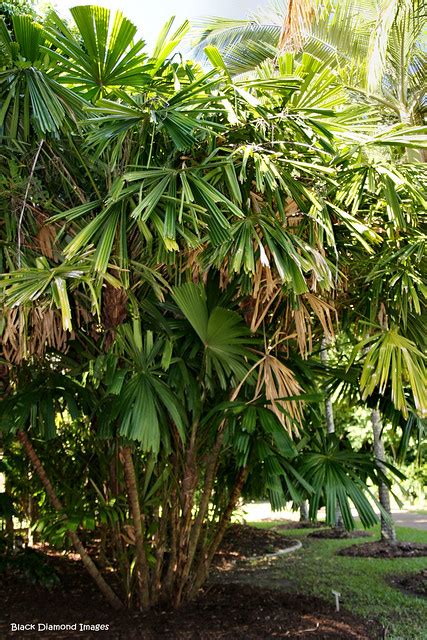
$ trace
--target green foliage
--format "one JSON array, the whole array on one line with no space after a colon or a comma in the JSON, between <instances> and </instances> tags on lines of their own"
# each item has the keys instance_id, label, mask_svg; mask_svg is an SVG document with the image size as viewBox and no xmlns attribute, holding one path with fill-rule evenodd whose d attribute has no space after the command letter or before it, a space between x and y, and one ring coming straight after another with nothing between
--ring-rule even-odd
<instances>
[{"instance_id":1,"label":"green foliage","mask_svg":"<svg viewBox=\"0 0 427 640\"><path fill-rule=\"evenodd\" d=\"M426 374L423 355L413 342L403 336L399 335L395 328L371 336L357 345L354 356L369 345L369 349L365 357L360 382L362 394L364 400L378 388L379 393L383 393L389 383L391 387L391 398L396 409L401 411L406 418L408 413L406 399L404 393L404 382L408 380L416 410L423 412L427 404L427 398L425 392Z\"/></svg>"},{"instance_id":2,"label":"green foliage","mask_svg":"<svg viewBox=\"0 0 427 640\"><path fill-rule=\"evenodd\" d=\"M0 556L0 574L7 572L22 577L31 584L35 585L39 585L50 590L60 584L60 580L58 575L54 569L47 562L43 555L31 549L26 549L12 556Z\"/></svg>"},{"instance_id":3,"label":"green foliage","mask_svg":"<svg viewBox=\"0 0 427 640\"><path fill-rule=\"evenodd\" d=\"M227 24L226 51L214 37L206 52L212 68L207 70L174 54L189 28L166 23L150 59L130 20L97 6L74 7L71 27L53 12L40 22L20 13L0 25L0 127L5 145L1 148L0 305L2 399L0 403L0 427L9 440L18 429L28 431L64 506L54 515L36 477L30 487L38 501L38 535L61 547L68 531L100 534L110 563L119 570L124 600L131 605L166 599L176 605L198 592L239 495L268 497L275 509L310 498L313 512L323 504L332 523L338 504L348 529L354 526L350 508L355 506L365 527L375 522L367 485L387 480L369 453L352 449L345 436L324 438L324 398L377 407L401 433L400 460L425 409L422 316L425 310L423 239L419 226L427 202L421 158L426 147L426 131L416 109L398 119L376 105L393 93L388 109L406 109L423 66L414 29L397 77L408 77L408 90L396 103L390 68L403 25L410 33L415 15L393 13L374 44L366 42L366 14L356 21L352 2L343 3L329 19L319 10L312 29L328 28L337 46L333 56L325 39L315 49L313 35L303 53L273 49L278 25L253 25L239 35L240 24ZM349 86L356 77L363 92L368 86L367 56L378 51L381 96L362 96ZM338 337L334 361L327 365L317 357L322 338L333 339L336 324ZM28 472L17 454L11 457L25 479ZM12 470L14 501L22 485ZM346 45L344 25L355 27ZM236 77L246 64L252 73Z\"/></svg>"},{"instance_id":4,"label":"green foliage","mask_svg":"<svg viewBox=\"0 0 427 640\"><path fill-rule=\"evenodd\" d=\"M216 307L209 312L205 295L203 289L191 283L173 289L173 297L178 306L197 334L204 346L205 368L206 376L211 379L214 372L224 390L229 388L231 375L236 382L244 379L248 371L246 362L252 356L247 348L249 344L249 333L238 314L227 309Z\"/></svg>"},{"instance_id":5,"label":"green foliage","mask_svg":"<svg viewBox=\"0 0 427 640\"><path fill-rule=\"evenodd\" d=\"M59 16L52 12L45 22L46 37L53 50L49 52L61 76L61 82L72 86L77 93L82 93L86 99L95 102L115 89L119 89L124 86L135 88L144 86L148 77L148 68L145 64L147 57L142 51L145 43L141 40L133 41L138 29L118 11L114 15L107 9L97 6L76 6L70 10L78 33L73 33Z\"/></svg>"},{"instance_id":6,"label":"green foliage","mask_svg":"<svg viewBox=\"0 0 427 640\"><path fill-rule=\"evenodd\" d=\"M310 499L310 518L314 519L323 501L326 507L326 523L334 524L336 517L336 511L339 507L345 527L350 530L356 528L351 512L350 502L356 509L361 522L366 529L376 524L377 518L370 502L366 494L373 496L367 488L366 483L367 477L375 478L375 463L371 456L367 454L354 452L348 444L345 448L340 447L340 441L332 434L324 441L313 447L314 450L302 456L300 469L301 475L314 487L314 492ZM378 470L379 477L376 482L387 481L384 475Z\"/></svg>"}]
</instances>

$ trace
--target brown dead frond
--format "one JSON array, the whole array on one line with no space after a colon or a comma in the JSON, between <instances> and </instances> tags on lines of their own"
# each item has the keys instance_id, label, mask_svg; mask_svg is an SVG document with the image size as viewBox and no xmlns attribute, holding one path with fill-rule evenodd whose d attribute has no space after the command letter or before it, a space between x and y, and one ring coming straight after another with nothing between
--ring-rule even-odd
<instances>
[{"instance_id":1,"label":"brown dead frond","mask_svg":"<svg viewBox=\"0 0 427 640\"><path fill-rule=\"evenodd\" d=\"M54 255L53 250L54 243L56 235L55 229L52 226L44 225L39 228L36 238L36 242L39 248L41 253L48 258L53 259Z\"/></svg>"},{"instance_id":2,"label":"brown dead frond","mask_svg":"<svg viewBox=\"0 0 427 640\"><path fill-rule=\"evenodd\" d=\"M3 315L5 322L5 326L1 340L2 355L7 362L18 364L24 359L33 356L42 356L49 347L62 352L67 351L68 340L74 338L74 332L67 332L63 330L61 314L59 310L38 306L30 309L16 308L3 310Z\"/></svg>"},{"instance_id":3,"label":"brown dead frond","mask_svg":"<svg viewBox=\"0 0 427 640\"><path fill-rule=\"evenodd\" d=\"M264 199L261 194L256 193L255 191L251 190L249 194L251 205L251 210L256 214L262 213L261 212L263 207L264 201Z\"/></svg>"},{"instance_id":4,"label":"brown dead frond","mask_svg":"<svg viewBox=\"0 0 427 640\"><path fill-rule=\"evenodd\" d=\"M258 378L254 397L258 397L263 391L270 407L280 421L290 434L294 433L298 435L298 424L301 425L303 417L302 408L302 402L294 399L290 400L286 400L287 397L293 397L301 394L302 389L291 370L275 356L269 352L263 356L258 365Z\"/></svg>"},{"instance_id":5,"label":"brown dead frond","mask_svg":"<svg viewBox=\"0 0 427 640\"><path fill-rule=\"evenodd\" d=\"M104 288L102 302L102 320L103 324L106 329L115 329L126 320L128 312L128 296L125 290L111 285L107 283Z\"/></svg>"},{"instance_id":6,"label":"brown dead frond","mask_svg":"<svg viewBox=\"0 0 427 640\"><path fill-rule=\"evenodd\" d=\"M298 226L303 218L303 214L297 204L292 198L288 197L285 203L285 212L287 224L290 227L294 227Z\"/></svg>"},{"instance_id":7,"label":"brown dead frond","mask_svg":"<svg viewBox=\"0 0 427 640\"><path fill-rule=\"evenodd\" d=\"M293 313L297 337L298 346L301 356L305 358L307 357L308 353L312 351L312 337L311 320L310 315L306 307L303 303L300 303L299 308L294 310Z\"/></svg>"},{"instance_id":8,"label":"brown dead frond","mask_svg":"<svg viewBox=\"0 0 427 640\"><path fill-rule=\"evenodd\" d=\"M310 26L315 16L315 12L313 2L309 0L287 0L287 6L278 44L278 49L280 53L286 51L299 51L303 43L304 34Z\"/></svg>"},{"instance_id":9,"label":"brown dead frond","mask_svg":"<svg viewBox=\"0 0 427 640\"><path fill-rule=\"evenodd\" d=\"M337 320L337 313L334 307L329 303L323 300L311 293L307 293L303 296L310 306L320 322L322 326L324 334L331 339L334 337L333 321L332 316L335 316L335 320Z\"/></svg>"},{"instance_id":10,"label":"brown dead frond","mask_svg":"<svg viewBox=\"0 0 427 640\"><path fill-rule=\"evenodd\" d=\"M200 258L205 248L201 245L190 249L184 253L181 253L181 262L179 270L181 273L190 272L192 276L193 281L197 283L205 281L207 277L207 271L202 268Z\"/></svg>"},{"instance_id":11,"label":"brown dead frond","mask_svg":"<svg viewBox=\"0 0 427 640\"><path fill-rule=\"evenodd\" d=\"M299 297L299 308L292 311L295 324L298 345L301 356L305 358L312 350L312 322L313 324L312 312L322 325L323 334L330 340L334 338L333 317L334 314L336 318L336 311L332 305L321 299L312 293L307 293Z\"/></svg>"},{"instance_id":12,"label":"brown dead frond","mask_svg":"<svg viewBox=\"0 0 427 640\"><path fill-rule=\"evenodd\" d=\"M256 270L253 281L253 284L251 312L247 318L252 332L256 332L267 316L273 317L281 301L281 282L279 277L273 275L269 265L270 256L267 248L265 251L265 260L257 260Z\"/></svg>"}]
</instances>

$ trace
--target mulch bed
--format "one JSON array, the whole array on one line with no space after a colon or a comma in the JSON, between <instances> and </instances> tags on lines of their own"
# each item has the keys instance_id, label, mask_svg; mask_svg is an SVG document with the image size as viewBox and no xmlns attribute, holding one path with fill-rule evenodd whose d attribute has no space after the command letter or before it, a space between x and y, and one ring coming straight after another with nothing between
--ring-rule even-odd
<instances>
[{"instance_id":1,"label":"mulch bed","mask_svg":"<svg viewBox=\"0 0 427 640\"><path fill-rule=\"evenodd\" d=\"M263 640L277 638L325 640L375 640L381 637L379 627L343 611L336 613L332 607L315 598L266 590L253 586L236 584L218 585L208 588L193 602L176 611L156 609L146 613L127 611L120 613L113 613L84 572L79 563L70 561L74 568L61 569L61 586L50 591L40 586L31 585L15 577L8 577L0 583L1 614L0 625L0 637L5 639L60 640L90 640L101 639L116 640L201 639L254 639ZM62 632L45 630L41 634L28 631L10 632L10 622L20 623L77 624L77 631ZM79 632L79 623L109 625L108 630Z\"/></svg>"},{"instance_id":2,"label":"mulch bed","mask_svg":"<svg viewBox=\"0 0 427 640\"><path fill-rule=\"evenodd\" d=\"M312 532L313 533L308 534L308 537L320 539L348 539L366 537L370 537L371 534L367 532L362 530L348 531L344 529L340 528L326 528L321 530Z\"/></svg>"},{"instance_id":3,"label":"mulch bed","mask_svg":"<svg viewBox=\"0 0 427 640\"><path fill-rule=\"evenodd\" d=\"M404 591L418 596L422 596L427 598L427 568L417 573L407 574L403 576L399 576L395 577L391 580L392 585Z\"/></svg>"},{"instance_id":4,"label":"mulch bed","mask_svg":"<svg viewBox=\"0 0 427 640\"><path fill-rule=\"evenodd\" d=\"M0 576L0 639L39 640L88 640L168 640L253 639L264 640L276 638L326 640L376 640L382 637L379 625L372 621L365 621L342 609L338 614L328 603L316 598L269 589L257 584L240 584L233 582L232 572L227 573L231 579L226 583L210 583L196 600L175 611L158 608L146 613L127 611L117 613L112 611L88 576L74 554L63 556L45 549L42 557L58 577L60 582L49 589L39 584L31 584L19 573L7 571ZM256 529L241 525L233 525L228 532L221 552L223 560L228 554L241 560L269 553L285 546L287 541L279 533ZM27 631L11 632L11 622L18 623L77 624L77 630L64 632L47 629L38 633ZM79 631L79 624L109 624L108 630L92 631Z\"/></svg>"},{"instance_id":5,"label":"mulch bed","mask_svg":"<svg viewBox=\"0 0 427 640\"><path fill-rule=\"evenodd\" d=\"M295 541L286 538L278 532L272 530L258 529L247 525L237 524L233 524L227 530L222 542L221 547L215 558L215 565L222 565L228 563L268 555L294 545Z\"/></svg>"},{"instance_id":6,"label":"mulch bed","mask_svg":"<svg viewBox=\"0 0 427 640\"><path fill-rule=\"evenodd\" d=\"M325 528L326 526L325 522L321 522L317 521L314 522L310 521L299 521L287 520L282 523L274 527L275 530L298 529L318 529Z\"/></svg>"},{"instance_id":7,"label":"mulch bed","mask_svg":"<svg viewBox=\"0 0 427 640\"><path fill-rule=\"evenodd\" d=\"M394 544L389 544L382 542L376 541L362 544L358 544L338 550L339 555L358 557L389 558L405 558L422 557L427 556L427 544L423 543L402 542L398 542Z\"/></svg>"}]
</instances>

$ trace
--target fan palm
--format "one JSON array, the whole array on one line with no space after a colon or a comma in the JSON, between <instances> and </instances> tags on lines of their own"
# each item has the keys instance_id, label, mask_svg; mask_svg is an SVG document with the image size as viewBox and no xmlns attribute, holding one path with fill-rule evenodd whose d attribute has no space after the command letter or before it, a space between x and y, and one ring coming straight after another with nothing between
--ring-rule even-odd
<instances>
[{"instance_id":1,"label":"fan palm","mask_svg":"<svg viewBox=\"0 0 427 640\"><path fill-rule=\"evenodd\" d=\"M11 377L40 366L77 380L73 395L59 385L43 398L10 384L4 411L16 399L15 420L4 422L13 429L20 416L28 428L37 409L47 435L57 429L58 403L78 404L77 430L91 432L101 468L89 476L94 510L111 513L118 502L111 547L122 569L126 601L144 607L164 597L176 605L195 594L205 579L214 554L241 493L246 489L269 496L277 509L290 497L297 503L313 491L334 512L337 499L348 515L349 499L360 505L367 523L373 519L359 493L363 488L340 451L314 452L302 469L315 480L313 488L298 469L297 454L305 443L304 404L305 377L296 373L296 362L306 358L320 335L333 333L334 306L360 341L366 338L355 321L368 317L369 278L379 282L373 263L386 237L392 252L426 204L422 184L412 164L392 162L403 157L404 148L426 143L424 128L396 127L377 133L378 115L350 102L337 73L308 53L299 56L288 50L261 65L249 79L235 77L217 47L206 50L214 68L205 73L197 64L169 58L188 26L173 32L169 22L163 30L152 59L147 58L129 20L96 7L74 8L75 31L52 13L41 27L24 20L16 22L15 35L3 34L6 55L1 96L6 130L15 138L14 157L2 154L5 222L1 227L3 330L8 355L36 333L36 318L49 319L58 339L50 343L45 330L38 332L37 349L28 349L22 358L8 357ZM408 385L384 365L381 348L391 342L385 331L375 336L377 348L372 356L384 394L393 386L393 400L403 410ZM16 186L14 162L24 160L23 138L39 151ZM46 108L25 88L37 69L48 97ZM407 352L418 361L415 369L406 357L400 363L410 383L421 369L418 347ZM403 346L415 338L413 310L409 304ZM290 13L284 31L298 35ZM22 436L36 471L42 468ZM291 6L310 21L301 1ZM375 287L378 308L383 302L383 289ZM11 77L19 79L19 93L9 86ZM416 251L405 258L417 270ZM366 379L365 394L376 395ZM16 199L25 215L16 217ZM36 434L40 420L30 424Z\"/></svg>"},{"instance_id":2,"label":"fan palm","mask_svg":"<svg viewBox=\"0 0 427 640\"><path fill-rule=\"evenodd\" d=\"M299 3L285 2L274 2L268 11L260 12L246 20L207 19L200 24L196 32L197 50L200 54L206 45L215 45L222 51L232 73L241 73L252 70L266 60L275 58L283 49L288 31L289 17L295 11L293 21L298 24L297 32L302 35L295 40L294 48L310 53L336 70L343 83L350 89L383 108L398 121L408 124L422 124L425 118L425 47L423 43L426 14L424 0L412 2L383 2L375 3L358 0L346 0L345 2L303 3L303 11L295 7Z\"/></svg>"},{"instance_id":3,"label":"fan palm","mask_svg":"<svg viewBox=\"0 0 427 640\"><path fill-rule=\"evenodd\" d=\"M45 33L41 25L37 24L29 15L14 15L12 18L13 32L9 33L4 20L0 18L0 93L1 97L0 124L3 137L28 141L33 127L37 136L58 135L61 128L68 125L70 120L75 120L82 117L85 101L58 80L58 76L45 47Z\"/></svg>"}]
</instances>

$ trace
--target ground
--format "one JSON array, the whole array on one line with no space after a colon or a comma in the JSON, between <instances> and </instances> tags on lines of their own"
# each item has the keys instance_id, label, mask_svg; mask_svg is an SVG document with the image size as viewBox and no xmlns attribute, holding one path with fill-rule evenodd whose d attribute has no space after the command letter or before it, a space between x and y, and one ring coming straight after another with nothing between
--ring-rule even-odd
<instances>
[{"instance_id":1,"label":"ground","mask_svg":"<svg viewBox=\"0 0 427 640\"><path fill-rule=\"evenodd\" d=\"M409 573L405 575L396 576L392 581L393 585L401 589L407 593L410 594L420 595L427 598L427 568L417 573Z\"/></svg>"},{"instance_id":2,"label":"ground","mask_svg":"<svg viewBox=\"0 0 427 640\"><path fill-rule=\"evenodd\" d=\"M379 541L373 541L361 544L356 544L339 550L339 555L344 555L356 557L385 558L404 558L427 557L427 544L422 543L399 541L389 544Z\"/></svg>"},{"instance_id":3,"label":"ground","mask_svg":"<svg viewBox=\"0 0 427 640\"><path fill-rule=\"evenodd\" d=\"M332 603L334 597L331 590L338 591L341 595L342 606L365 619L375 617L384 627L387 640L427 640L427 598L418 597L398 589L392 582L397 578L413 574L427 569L427 557L390 559L356 558L335 555L338 550L353 544L363 544L367 539L353 540L322 540L306 537L310 530L305 529L286 529L286 537L301 540L304 544L299 551L278 559L273 564L269 562L258 565L256 576L256 584L264 584L307 595L312 594ZM427 543L427 531L398 527L397 532L399 540ZM258 526L270 528L283 522L253 523ZM378 538L378 527L372 531L373 539ZM244 581L245 577L240 570L240 580ZM253 573L249 580L253 581L255 577Z\"/></svg>"},{"instance_id":4,"label":"ground","mask_svg":"<svg viewBox=\"0 0 427 640\"><path fill-rule=\"evenodd\" d=\"M357 640L427 640L427 599L409 594L396 580L427 569L427 558L391 559L350 558L336 555L336 551L357 541L353 540L321 540L306 537L311 529L281 529L286 539L272 530L277 522L257 523L258 528L269 529L267 536L238 526L229 534L216 570L205 592L194 602L175 612L159 610L144 615L127 612L117 615L111 611L81 569L80 563L62 558L54 558L53 562L60 579L60 585L53 585L51 591L39 585L32 585L15 575L4 576L0 583L0 638L59 640L66 639L138 640L216 638L251 639L288 638L296 640ZM30 632L10 633L10 622L77 623L108 624L110 629L96 632L45 632L35 635ZM296 540L302 541L303 547L294 553L264 560L244 560L250 555L274 551ZM427 543L427 532L411 529L398 529L399 538ZM340 593L341 611L337 614L332 590Z\"/></svg>"}]
</instances>

